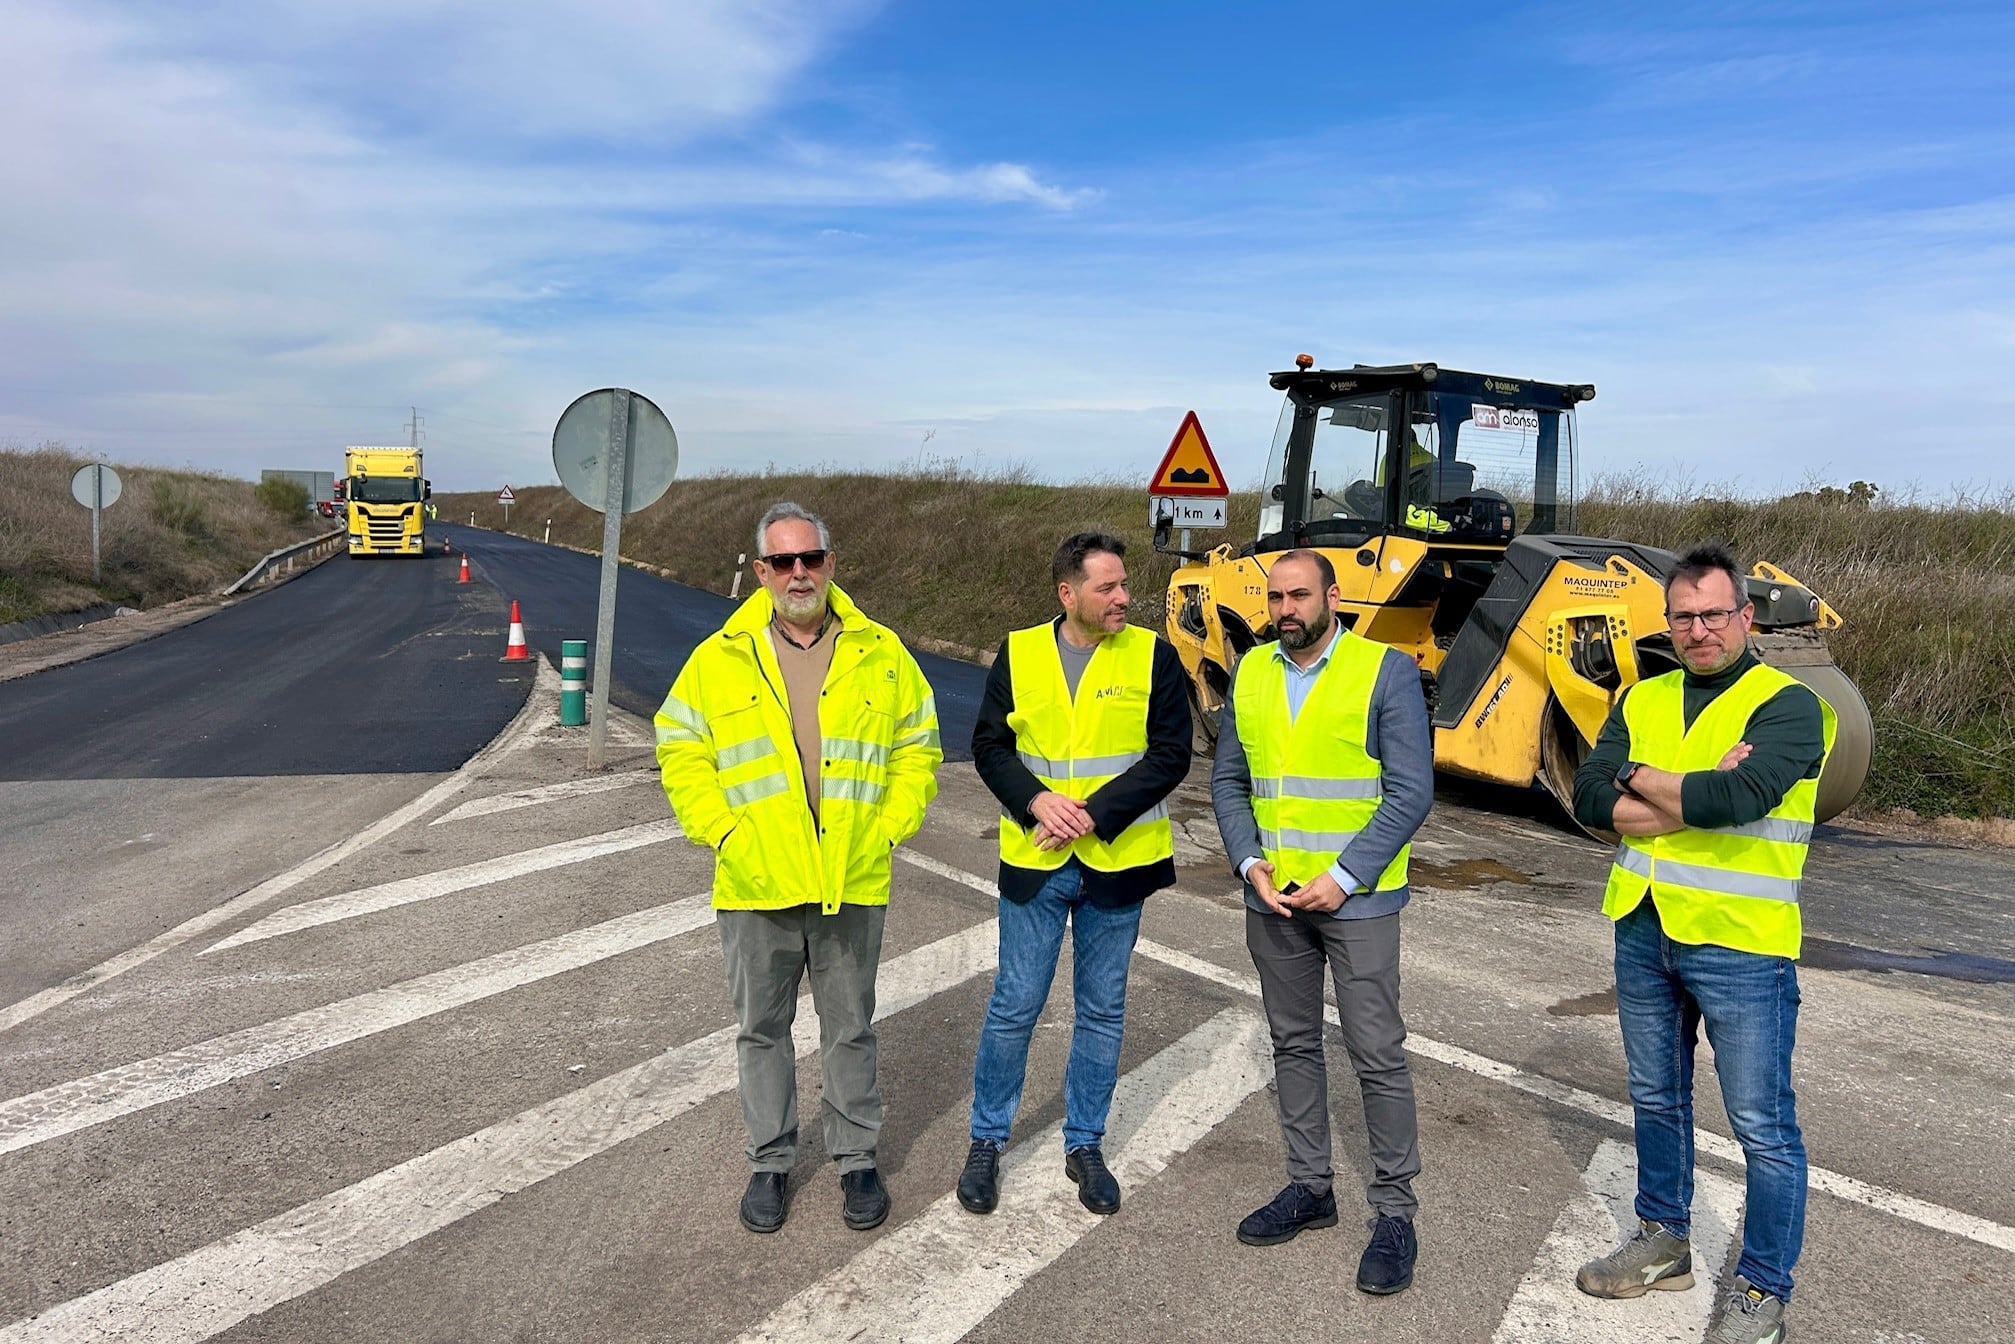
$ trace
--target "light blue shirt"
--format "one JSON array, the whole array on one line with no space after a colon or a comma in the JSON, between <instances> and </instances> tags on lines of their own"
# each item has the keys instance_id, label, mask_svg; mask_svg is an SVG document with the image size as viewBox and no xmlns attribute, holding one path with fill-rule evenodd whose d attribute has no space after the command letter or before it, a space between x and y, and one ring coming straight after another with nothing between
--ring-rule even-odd
<instances>
[{"instance_id":1,"label":"light blue shirt","mask_svg":"<svg viewBox=\"0 0 2015 1344\"><path fill-rule=\"evenodd\" d=\"M1284 643L1275 643L1272 656L1284 670L1286 695L1291 723L1296 719L1309 693L1330 659L1343 631L1342 623L1333 619L1330 637L1319 655L1304 669L1287 655ZM1346 894L1354 894L1364 889L1338 860L1329 869L1330 876ZM1256 858L1247 858L1237 869L1243 879Z\"/></svg>"}]
</instances>

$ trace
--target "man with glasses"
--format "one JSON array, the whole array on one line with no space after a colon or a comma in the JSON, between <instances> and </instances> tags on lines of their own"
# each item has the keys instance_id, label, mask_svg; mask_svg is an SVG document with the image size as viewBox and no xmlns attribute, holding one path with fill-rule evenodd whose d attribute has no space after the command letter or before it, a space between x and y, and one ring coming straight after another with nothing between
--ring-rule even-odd
<instances>
[{"instance_id":1,"label":"man with glasses","mask_svg":"<svg viewBox=\"0 0 2015 1344\"><path fill-rule=\"evenodd\" d=\"M916 662L891 630L867 618L832 580L836 563L825 524L794 503L782 502L765 512L756 532L758 590L688 658L656 716L656 754L669 800L687 837L716 851L713 899L738 1023L737 1062L751 1173L739 1217L751 1232L775 1233L787 1218L787 1183L798 1141L796 1060L792 1032L798 989L808 970L819 1018L824 1142L841 1175L843 1221L860 1231L884 1221L891 1201L875 1164L883 1107L876 1079L875 982L891 881L891 850L920 829L942 757L933 695Z\"/></svg>"},{"instance_id":2,"label":"man with glasses","mask_svg":"<svg viewBox=\"0 0 2015 1344\"><path fill-rule=\"evenodd\" d=\"M1052 580L1062 613L1051 621L1009 634L992 663L973 737L975 770L1001 804L997 973L976 1056L968 1157L955 1191L969 1212L987 1215L998 1205L999 1160L1020 1103L1032 1031L1049 995L1067 924L1073 935L1074 1018L1064 1080L1065 1171L1085 1208L1104 1216L1118 1211L1122 1192L1101 1151L1122 1045L1127 974L1146 896L1175 882L1172 822L1165 801L1191 765L1191 725L1186 678L1174 649L1149 629L1127 625L1129 602L1122 539L1085 531L1064 539L1053 556Z\"/></svg>"},{"instance_id":3,"label":"man with glasses","mask_svg":"<svg viewBox=\"0 0 2015 1344\"><path fill-rule=\"evenodd\" d=\"M1803 1234L1808 1166L1789 1076L1799 996L1800 882L1814 820L1819 776L1834 739L1836 716L1820 697L1785 673L1761 663L1746 645L1755 612L1732 554L1719 546L1688 551L1667 577L1666 613L1681 668L1626 688L1573 783L1574 812L1582 823L1621 835L1602 907L1614 923L1617 1000L1635 1120L1639 1226L1619 1249L1580 1268L1576 1284L1592 1296L1624 1299L1693 1285L1688 1214L1693 1190L1693 1058L1698 1028L1704 1022L1732 1131L1746 1155L1747 1197L1741 1257L1706 1338L1714 1344L1779 1344Z\"/></svg>"}]
</instances>

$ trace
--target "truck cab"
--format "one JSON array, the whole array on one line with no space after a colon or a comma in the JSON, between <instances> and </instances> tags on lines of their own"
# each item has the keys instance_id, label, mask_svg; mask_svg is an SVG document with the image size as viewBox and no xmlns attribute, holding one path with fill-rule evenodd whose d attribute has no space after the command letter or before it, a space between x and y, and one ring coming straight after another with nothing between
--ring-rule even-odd
<instances>
[{"instance_id":1,"label":"truck cab","mask_svg":"<svg viewBox=\"0 0 2015 1344\"><path fill-rule=\"evenodd\" d=\"M347 447L341 496L347 503L349 554L354 555L419 555L425 553L425 521L431 492L430 483L421 476L422 454L417 447Z\"/></svg>"}]
</instances>

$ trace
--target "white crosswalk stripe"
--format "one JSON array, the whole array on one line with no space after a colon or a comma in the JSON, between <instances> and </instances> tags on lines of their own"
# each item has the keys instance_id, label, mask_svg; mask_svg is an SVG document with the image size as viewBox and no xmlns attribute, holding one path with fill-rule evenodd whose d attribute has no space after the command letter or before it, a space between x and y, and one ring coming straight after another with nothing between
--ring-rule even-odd
<instances>
[{"instance_id":1,"label":"white crosswalk stripe","mask_svg":"<svg viewBox=\"0 0 2015 1344\"><path fill-rule=\"evenodd\" d=\"M574 839L435 872L423 874L289 906L211 945L202 956L250 943L446 895L682 837L683 833L675 821L663 820L628 827L598 835Z\"/></svg>"},{"instance_id":2,"label":"white crosswalk stripe","mask_svg":"<svg viewBox=\"0 0 2015 1344\"><path fill-rule=\"evenodd\" d=\"M1060 1121L1003 1156L1001 1202L990 1216L967 1214L950 1194L784 1305L741 1338L744 1344L818 1344L822 1341L872 1338L922 1344L960 1339L1037 1273L1104 1221L1079 1205L1072 1187L1059 1178L1062 1126ZM1251 1010L1228 1008L1119 1080L1105 1147L1123 1191L1151 1179L1240 1106L1271 1075L1265 1026Z\"/></svg>"},{"instance_id":3,"label":"white crosswalk stripe","mask_svg":"<svg viewBox=\"0 0 2015 1344\"><path fill-rule=\"evenodd\" d=\"M566 1095L179 1257L0 1329L0 1344L22 1341L131 1340L149 1344L201 1340L337 1278L689 1111L735 1086L734 1027L727 1027ZM888 961L878 977L877 1021L903 1011L992 968L998 932L991 920ZM818 1025L808 994L800 999L793 1036L802 1055L815 1055Z\"/></svg>"},{"instance_id":4,"label":"white crosswalk stripe","mask_svg":"<svg viewBox=\"0 0 2015 1344\"><path fill-rule=\"evenodd\" d=\"M1583 1294L1575 1286L1575 1272L1589 1260L1613 1251L1639 1222L1634 1212L1636 1163L1629 1147L1609 1138L1600 1142L1583 1176L1585 1191L1564 1208L1528 1273L1520 1283L1491 1344L1571 1344L1575 1341L1608 1339L1697 1340L1714 1306L1716 1276L1728 1253L1744 1202L1744 1187L1709 1170L1698 1171L1690 1234L1694 1285L1688 1290L1651 1292L1632 1300L1603 1300Z\"/></svg>"},{"instance_id":5,"label":"white crosswalk stripe","mask_svg":"<svg viewBox=\"0 0 2015 1344\"><path fill-rule=\"evenodd\" d=\"M204 1090L271 1067L689 932L714 921L709 897L703 895L646 910L299 1013L0 1102L0 1155Z\"/></svg>"}]
</instances>

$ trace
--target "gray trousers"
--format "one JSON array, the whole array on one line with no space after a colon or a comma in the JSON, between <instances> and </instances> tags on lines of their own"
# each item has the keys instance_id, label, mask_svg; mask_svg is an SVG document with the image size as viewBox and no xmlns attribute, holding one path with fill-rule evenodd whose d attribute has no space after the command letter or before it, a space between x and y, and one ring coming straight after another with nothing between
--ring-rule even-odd
<instances>
[{"instance_id":1,"label":"gray trousers","mask_svg":"<svg viewBox=\"0 0 2015 1344\"><path fill-rule=\"evenodd\" d=\"M1399 1010L1399 914L1344 920L1301 913L1287 918L1246 910L1246 942L1257 970L1272 1038L1279 1113L1290 1179L1321 1193L1332 1185L1327 1076L1322 1039L1324 968L1333 973L1343 1039L1362 1092L1373 1175L1367 1187L1367 1200L1376 1213L1412 1219L1418 1205L1410 1185L1420 1170L1414 1090L1404 1049L1405 1029Z\"/></svg>"},{"instance_id":2,"label":"gray trousers","mask_svg":"<svg viewBox=\"0 0 2015 1344\"><path fill-rule=\"evenodd\" d=\"M876 1081L875 984L887 907L845 904L832 916L811 904L779 910L724 910L717 912L731 997L738 1018L737 1055L740 1099L748 1138L747 1156L753 1171L789 1172L795 1162L799 1122L795 1048L792 1032L799 987L808 969L820 1031L823 1134L826 1148L842 1173L872 1167L884 1109Z\"/></svg>"}]
</instances>

